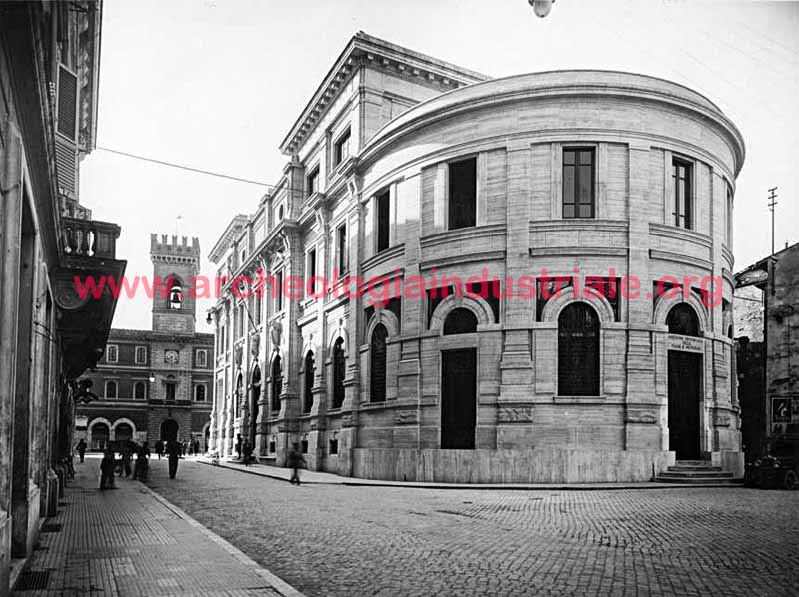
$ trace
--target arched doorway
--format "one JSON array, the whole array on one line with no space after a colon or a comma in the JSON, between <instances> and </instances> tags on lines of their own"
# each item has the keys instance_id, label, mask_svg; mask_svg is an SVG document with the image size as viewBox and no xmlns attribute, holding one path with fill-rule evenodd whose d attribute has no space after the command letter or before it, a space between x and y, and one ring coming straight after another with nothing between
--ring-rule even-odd
<instances>
[{"instance_id":1,"label":"arched doorway","mask_svg":"<svg viewBox=\"0 0 799 597\"><path fill-rule=\"evenodd\" d=\"M160 439L163 441L176 441L178 437L179 426L177 422L171 419L166 419L161 423L160 430Z\"/></svg>"},{"instance_id":2,"label":"arched doorway","mask_svg":"<svg viewBox=\"0 0 799 597\"><path fill-rule=\"evenodd\" d=\"M370 402L385 402L386 398L386 376L387 344L388 332L386 328L382 323L378 323L373 330L370 346Z\"/></svg>"},{"instance_id":3,"label":"arched doorway","mask_svg":"<svg viewBox=\"0 0 799 597\"><path fill-rule=\"evenodd\" d=\"M104 450L110 438L110 428L105 422L99 422L92 425L90 429L90 449L100 451Z\"/></svg>"},{"instance_id":4,"label":"arched doorway","mask_svg":"<svg viewBox=\"0 0 799 597\"><path fill-rule=\"evenodd\" d=\"M259 402L261 394L261 373L260 368L257 364L252 372L251 381L250 413L249 428L249 437L250 445L254 450L255 444L255 440L257 432L257 422L259 411Z\"/></svg>"},{"instance_id":5,"label":"arched doorway","mask_svg":"<svg viewBox=\"0 0 799 597\"><path fill-rule=\"evenodd\" d=\"M114 433L114 437L115 441L131 441L133 438L133 430L130 424L122 422L115 425Z\"/></svg>"},{"instance_id":6,"label":"arched doorway","mask_svg":"<svg viewBox=\"0 0 799 597\"><path fill-rule=\"evenodd\" d=\"M442 351L441 388L441 449L475 449L477 371L477 348L460 348ZM477 318L471 310L462 307L451 310L444 322L443 327L444 335L473 333L477 331Z\"/></svg>"},{"instance_id":7,"label":"arched doorway","mask_svg":"<svg viewBox=\"0 0 799 597\"><path fill-rule=\"evenodd\" d=\"M688 340L680 342L670 342L668 353L668 408L669 450L675 451L677 460L691 460L700 458L700 418L702 406L701 392L702 368L702 342L692 343ZM693 308L686 303L680 303L671 308L666 319L670 334L697 338L700 334L699 320Z\"/></svg>"},{"instance_id":8,"label":"arched doorway","mask_svg":"<svg viewBox=\"0 0 799 597\"><path fill-rule=\"evenodd\" d=\"M282 378L281 357L278 355L274 357L272 365L271 377L272 391L272 403L271 407L273 416L275 416L279 413L281 404L280 396L282 392Z\"/></svg>"}]
</instances>

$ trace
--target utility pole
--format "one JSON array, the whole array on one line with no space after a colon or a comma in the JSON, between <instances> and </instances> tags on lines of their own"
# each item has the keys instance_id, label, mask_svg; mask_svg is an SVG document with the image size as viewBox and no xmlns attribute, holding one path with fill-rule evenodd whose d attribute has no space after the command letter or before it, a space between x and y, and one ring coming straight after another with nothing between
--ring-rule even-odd
<instances>
[{"instance_id":1,"label":"utility pole","mask_svg":"<svg viewBox=\"0 0 799 597\"><path fill-rule=\"evenodd\" d=\"M776 191L778 187L775 187L768 190L769 195L768 199L769 201L768 205L771 212L771 255L773 256L775 252L775 207L778 203L776 200L777 196Z\"/></svg>"}]
</instances>

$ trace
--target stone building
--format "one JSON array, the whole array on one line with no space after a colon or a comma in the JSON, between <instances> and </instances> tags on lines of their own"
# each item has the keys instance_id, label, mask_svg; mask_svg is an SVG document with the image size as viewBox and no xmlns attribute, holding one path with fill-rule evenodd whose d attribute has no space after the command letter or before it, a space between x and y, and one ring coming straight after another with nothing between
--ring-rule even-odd
<instances>
[{"instance_id":1,"label":"stone building","mask_svg":"<svg viewBox=\"0 0 799 597\"><path fill-rule=\"evenodd\" d=\"M79 380L84 370L94 366L102 354L117 301L109 292L97 298L78 294L72 276L121 276L126 262L116 259L115 244L121 230L116 224L92 220L91 211L80 204L78 194L79 164L95 145L101 30L101 3L80 0L73 2L0 2L0 511L0 594L6 595L36 543L42 519L57 514L59 493L65 481L63 459L71 454L74 404L88 395Z\"/></svg>"},{"instance_id":2,"label":"stone building","mask_svg":"<svg viewBox=\"0 0 799 597\"><path fill-rule=\"evenodd\" d=\"M743 440L748 453L759 455L765 452L768 443L773 444L776 439L799 443L799 370L794 363L799 357L799 280L799 242L761 260L736 274L736 320L747 324L736 329L738 392L740 398Z\"/></svg>"},{"instance_id":3,"label":"stone building","mask_svg":"<svg viewBox=\"0 0 799 597\"><path fill-rule=\"evenodd\" d=\"M148 442L152 450L157 440L199 440L204 452L207 445L211 409L213 334L196 333L196 313L195 294L191 291L199 271L200 255L199 239L193 238L190 245L187 238L160 236L152 234L150 254L153 266L152 330L140 330L111 328L105 353L97 368L86 376L93 381L93 390L101 399L79 407L77 414L77 434L85 438L90 450L101 450L109 440L130 439L137 442Z\"/></svg>"},{"instance_id":4,"label":"stone building","mask_svg":"<svg viewBox=\"0 0 799 597\"><path fill-rule=\"evenodd\" d=\"M288 158L282 176L251 215L236 215L210 254L226 284L212 313L216 327L216 390L210 442L224 454L230 454L236 433L252 439L260 459L282 465L294 441L306 452L309 468L368 478L483 482L646 481L677 459L706 459L742 475L738 407L732 385L732 209L735 179L744 159L744 143L736 127L711 101L690 89L661 79L619 72L559 71L492 79L358 32L347 45L279 147ZM317 275L321 278L303 294L295 291Z\"/></svg>"}]
</instances>

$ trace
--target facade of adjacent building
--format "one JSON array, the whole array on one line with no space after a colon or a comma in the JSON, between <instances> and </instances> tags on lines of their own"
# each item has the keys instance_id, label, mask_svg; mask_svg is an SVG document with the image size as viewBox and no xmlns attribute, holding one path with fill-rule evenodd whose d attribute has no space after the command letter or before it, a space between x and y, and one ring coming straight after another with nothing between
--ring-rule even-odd
<instances>
[{"instance_id":1,"label":"facade of adjacent building","mask_svg":"<svg viewBox=\"0 0 799 597\"><path fill-rule=\"evenodd\" d=\"M736 329L738 390L741 406L743 441L748 453L754 456L761 455L779 441L799 442L799 244L794 244L756 263L736 274L736 320L743 324Z\"/></svg>"},{"instance_id":2,"label":"facade of adjacent building","mask_svg":"<svg viewBox=\"0 0 799 597\"><path fill-rule=\"evenodd\" d=\"M80 204L78 195L79 163L95 147L101 28L101 3L82 0L73 2L0 2L0 280L0 544L0 594L6 594L21 566L11 566L11 561L22 562L34 549L42 518L55 514L65 477L62 459L71 456L74 405L89 395L79 376L102 356L117 300L109 293L97 298L79 295L73 281L73 276L122 276L126 262L116 259L115 245L121 229L114 224L92 220L91 211Z\"/></svg>"},{"instance_id":3,"label":"facade of adjacent building","mask_svg":"<svg viewBox=\"0 0 799 597\"><path fill-rule=\"evenodd\" d=\"M235 216L211 252L226 291L212 310L216 326L215 397L211 431L211 447L230 455L238 433L252 442L260 459L282 465L294 442L305 452L309 468L358 477L423 481L542 482L648 480L676 460L706 459L742 475L739 410L734 391L732 324L732 210L735 180L744 160L744 144L736 127L711 101L688 88L656 78L619 72L561 71L492 79L358 32L343 51L279 147L288 158L282 176L252 214ZM639 296L617 290L637 280ZM247 291L249 278L264 286L264 293ZM318 276L313 292L296 292Z\"/></svg>"},{"instance_id":4,"label":"facade of adjacent building","mask_svg":"<svg viewBox=\"0 0 799 597\"><path fill-rule=\"evenodd\" d=\"M77 413L77 435L85 438L90 450L102 450L109 441L131 440L140 443L146 442L152 450L158 440L199 441L202 451L207 447L212 398L213 364L213 334L196 332L196 300L190 288L199 273L200 255L199 240L152 234L150 255L153 266L152 282L154 286L151 330L111 329L106 350L96 369L87 375L99 400L81 406Z\"/></svg>"}]
</instances>

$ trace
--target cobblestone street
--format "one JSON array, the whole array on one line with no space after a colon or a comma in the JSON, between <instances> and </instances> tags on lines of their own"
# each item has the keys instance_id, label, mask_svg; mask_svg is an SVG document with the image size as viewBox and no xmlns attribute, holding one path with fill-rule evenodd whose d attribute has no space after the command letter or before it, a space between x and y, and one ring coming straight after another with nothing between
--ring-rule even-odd
<instances>
[{"instance_id":1,"label":"cobblestone street","mask_svg":"<svg viewBox=\"0 0 799 597\"><path fill-rule=\"evenodd\" d=\"M151 487L285 581L308 595L351 595L698 594L757 595L797 594L799 575L799 493L732 488L589 491L544 490L540 491L455 490L319 485L294 486L280 481L183 460L176 481L168 480L165 461L154 461Z\"/></svg>"}]
</instances>

